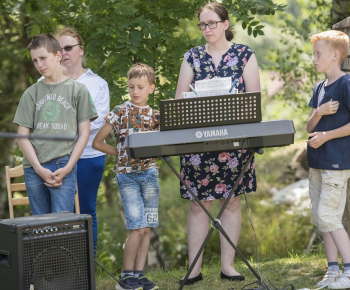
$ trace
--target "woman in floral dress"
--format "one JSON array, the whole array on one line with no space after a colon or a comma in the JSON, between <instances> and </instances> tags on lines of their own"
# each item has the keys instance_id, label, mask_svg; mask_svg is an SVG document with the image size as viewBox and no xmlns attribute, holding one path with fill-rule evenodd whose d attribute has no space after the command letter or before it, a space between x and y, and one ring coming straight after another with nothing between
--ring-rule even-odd
<instances>
[{"instance_id":1,"label":"woman in floral dress","mask_svg":"<svg viewBox=\"0 0 350 290\"><path fill-rule=\"evenodd\" d=\"M229 22L228 13L225 7L219 3L213 2L204 6L198 13L199 27L207 43L202 46L194 47L184 54L184 59L181 66L176 93L176 98L182 98L182 92L190 91L189 84L193 86L196 80L210 79L217 77L231 77L238 92L251 92L260 91L260 84L257 60L253 52L248 46L231 42L233 35ZM224 152L202 153L181 156L181 176L207 209L209 210L213 200L218 199L222 206L240 172L242 166L249 157L249 150L233 150ZM256 191L256 183L254 159L244 174L243 181L239 184L221 217L221 225L233 243L237 246L241 228L240 194ZM181 186L181 198L190 199L190 209L188 217L187 230L189 253L189 265L191 265L203 242L208 232L208 216L185 188ZM246 279L236 271L233 265L235 251L220 232L221 258L221 278L230 280L230 281ZM192 284L203 279L201 274L202 254L192 271L186 284Z\"/></svg>"}]
</instances>

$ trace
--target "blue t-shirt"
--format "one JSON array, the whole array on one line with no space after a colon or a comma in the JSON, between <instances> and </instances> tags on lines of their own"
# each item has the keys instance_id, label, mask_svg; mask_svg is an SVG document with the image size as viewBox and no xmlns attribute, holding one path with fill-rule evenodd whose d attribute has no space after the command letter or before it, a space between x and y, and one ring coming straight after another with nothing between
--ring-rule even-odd
<instances>
[{"instance_id":1,"label":"blue t-shirt","mask_svg":"<svg viewBox=\"0 0 350 290\"><path fill-rule=\"evenodd\" d=\"M330 101L331 99L339 102L339 108L335 114L327 115L323 115L316 126L313 132L318 132L334 130L347 124L350 122L350 75L344 75L330 85L324 87L325 93L323 99L320 104L321 105ZM318 148L313 148L307 145L307 158L309 166L316 169L341 170L350 169L350 136L346 136L341 138L336 138L328 141ZM324 82L323 81L314 86L313 95L309 103L309 106L316 109L318 100L318 95Z\"/></svg>"}]
</instances>

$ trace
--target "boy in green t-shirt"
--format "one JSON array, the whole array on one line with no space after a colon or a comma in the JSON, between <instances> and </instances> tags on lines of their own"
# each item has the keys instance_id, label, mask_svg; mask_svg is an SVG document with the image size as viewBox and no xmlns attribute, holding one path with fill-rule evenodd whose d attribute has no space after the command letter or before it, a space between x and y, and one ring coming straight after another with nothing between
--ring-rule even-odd
<instances>
[{"instance_id":1,"label":"boy in green t-shirt","mask_svg":"<svg viewBox=\"0 0 350 290\"><path fill-rule=\"evenodd\" d=\"M91 121L98 116L88 91L85 86L65 76L61 71L62 50L58 41L52 36L48 34L39 34L33 38L28 47L30 54L36 68L45 78L28 88L22 95L13 122L19 125L17 134L28 135L32 130L33 136L41 136L31 140L24 138L18 140L20 148L23 152L24 177L31 208L33 215L64 211L73 211L76 188L76 163L88 141ZM67 140L59 141L49 138L57 135L67 137Z\"/></svg>"}]
</instances>

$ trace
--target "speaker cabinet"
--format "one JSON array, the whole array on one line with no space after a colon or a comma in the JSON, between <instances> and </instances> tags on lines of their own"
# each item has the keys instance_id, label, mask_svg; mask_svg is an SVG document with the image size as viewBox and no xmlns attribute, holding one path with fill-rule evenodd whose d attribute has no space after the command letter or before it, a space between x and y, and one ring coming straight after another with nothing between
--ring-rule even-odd
<instances>
[{"instance_id":1,"label":"speaker cabinet","mask_svg":"<svg viewBox=\"0 0 350 290\"><path fill-rule=\"evenodd\" d=\"M9 219L0 220L0 290L27 290L31 289L40 290L95 290L94 267L93 238L92 235L92 219L90 215L78 215L74 213L63 212L57 213ZM29 287L34 284L34 288Z\"/></svg>"}]
</instances>

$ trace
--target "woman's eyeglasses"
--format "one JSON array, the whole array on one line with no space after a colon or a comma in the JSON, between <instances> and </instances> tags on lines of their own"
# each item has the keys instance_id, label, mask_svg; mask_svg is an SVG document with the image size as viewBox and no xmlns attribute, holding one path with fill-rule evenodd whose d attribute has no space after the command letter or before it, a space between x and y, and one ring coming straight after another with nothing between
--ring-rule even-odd
<instances>
[{"instance_id":1,"label":"woman's eyeglasses","mask_svg":"<svg viewBox=\"0 0 350 290\"><path fill-rule=\"evenodd\" d=\"M81 44L76 44L74 45L67 45L62 48L64 50L67 52L71 51L74 47L79 45Z\"/></svg>"},{"instance_id":2,"label":"woman's eyeglasses","mask_svg":"<svg viewBox=\"0 0 350 290\"><path fill-rule=\"evenodd\" d=\"M207 23L200 23L196 26L202 31L206 30L207 25L210 29L215 29L217 27L217 23L226 21L224 20L220 20L222 21L211 21L206 24Z\"/></svg>"}]
</instances>

